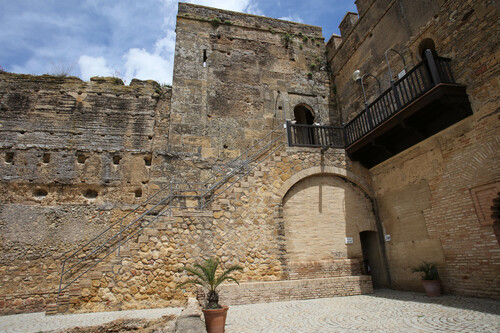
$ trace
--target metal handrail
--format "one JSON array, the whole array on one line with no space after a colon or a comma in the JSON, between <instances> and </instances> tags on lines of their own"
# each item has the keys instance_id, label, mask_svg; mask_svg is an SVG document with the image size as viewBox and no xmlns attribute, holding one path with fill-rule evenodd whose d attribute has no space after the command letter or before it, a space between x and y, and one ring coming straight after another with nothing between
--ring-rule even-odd
<instances>
[{"instance_id":1,"label":"metal handrail","mask_svg":"<svg viewBox=\"0 0 500 333\"><path fill-rule=\"evenodd\" d=\"M66 257L62 262L61 275L59 285L59 290L56 303L58 304L61 293L65 290L82 276L113 253L117 248L120 252L120 247L143 229L155 221L161 216L172 213L172 199L180 197L199 197L201 201L200 207L193 207L200 209L204 208L216 198L233 186L236 182L262 162L262 160L250 167L247 166L256 160L262 153L275 145L285 134L282 133L258 149L256 149L260 144L284 127L284 124L280 124L256 142L237 157L228 162L220 169L215 171L210 178L203 182L188 183L172 181L162 187L155 193L137 207L109 226L96 236ZM140 211L149 204L152 204L152 200L165 190L169 190L169 194L151 207L142 213L125 226L122 225L126 218L132 214ZM223 184L232 177L238 173L246 167L246 172L241 176L229 184L230 185L206 202L203 198L208 194L212 194ZM96 247L89 253L68 268L66 268L68 261L74 258L80 253L84 253L85 249L91 244L104 238L104 242ZM143 220L145 216L158 209L160 207L159 213L155 216L145 225L143 225L136 230L131 229L136 225ZM102 253L106 253L88 267L84 266L85 270L79 273L75 269L79 266L89 261L94 256ZM106 239L104 235L118 225L120 223L120 230ZM78 275L63 286L64 277L73 272ZM173 185L183 184L187 185L188 189L173 188ZM285 144L283 143L272 150L265 158L266 158L279 149ZM180 194L184 192L199 192L199 195L193 194L188 195ZM163 211L163 207L170 203L170 206ZM210 182L217 179L216 183ZM67 255L71 250L62 255ZM112 241L119 239L116 243ZM241 164L237 160L242 160ZM127 235L128 231L132 233ZM221 179L217 180L221 175Z\"/></svg>"},{"instance_id":2,"label":"metal handrail","mask_svg":"<svg viewBox=\"0 0 500 333\"><path fill-rule=\"evenodd\" d=\"M249 148L248 148L242 153L238 156L232 160L224 164L220 169L204 182L205 185L210 184L210 180L217 177L217 176L223 172L220 171L227 169L232 169L235 167L231 165L239 159L240 159L244 156L247 156L249 151L251 150L270 136L278 130L283 127L283 124L280 124L274 128L263 137L257 141Z\"/></svg>"}]
</instances>

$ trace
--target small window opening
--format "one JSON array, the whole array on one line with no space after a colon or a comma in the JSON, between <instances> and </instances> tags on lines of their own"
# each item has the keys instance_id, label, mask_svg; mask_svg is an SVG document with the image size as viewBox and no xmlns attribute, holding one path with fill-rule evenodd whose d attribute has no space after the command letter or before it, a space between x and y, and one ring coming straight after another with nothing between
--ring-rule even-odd
<instances>
[{"instance_id":1,"label":"small window opening","mask_svg":"<svg viewBox=\"0 0 500 333\"><path fill-rule=\"evenodd\" d=\"M5 155L5 162L8 163L13 163L14 156L14 152L7 152Z\"/></svg>"},{"instance_id":2,"label":"small window opening","mask_svg":"<svg viewBox=\"0 0 500 333\"><path fill-rule=\"evenodd\" d=\"M434 41L428 37L420 42L418 49L418 53L420 56L422 60L426 59L425 52L427 49L430 49L435 56L437 55Z\"/></svg>"},{"instance_id":3,"label":"small window opening","mask_svg":"<svg viewBox=\"0 0 500 333\"><path fill-rule=\"evenodd\" d=\"M77 157L77 162L81 164L84 164L85 162L88 157L83 154L78 154Z\"/></svg>"},{"instance_id":4,"label":"small window opening","mask_svg":"<svg viewBox=\"0 0 500 333\"><path fill-rule=\"evenodd\" d=\"M85 191L83 195L84 195L85 198L89 199L93 199L97 198L98 194L98 192L92 189L89 189Z\"/></svg>"},{"instance_id":5,"label":"small window opening","mask_svg":"<svg viewBox=\"0 0 500 333\"><path fill-rule=\"evenodd\" d=\"M144 157L145 165L147 166L151 166L152 158L152 156L150 155L148 155Z\"/></svg>"},{"instance_id":6,"label":"small window opening","mask_svg":"<svg viewBox=\"0 0 500 333\"><path fill-rule=\"evenodd\" d=\"M49 163L50 161L50 154L48 153L44 153L42 159L44 164L45 163Z\"/></svg>"},{"instance_id":7,"label":"small window opening","mask_svg":"<svg viewBox=\"0 0 500 333\"><path fill-rule=\"evenodd\" d=\"M138 198L142 197L142 189L136 189L134 192L136 198Z\"/></svg>"},{"instance_id":8,"label":"small window opening","mask_svg":"<svg viewBox=\"0 0 500 333\"><path fill-rule=\"evenodd\" d=\"M207 51L205 48L203 51L203 67L206 67L207 65Z\"/></svg>"},{"instance_id":9,"label":"small window opening","mask_svg":"<svg viewBox=\"0 0 500 333\"><path fill-rule=\"evenodd\" d=\"M34 192L34 196L39 198L46 197L48 193L47 190L43 189L36 189Z\"/></svg>"},{"instance_id":10,"label":"small window opening","mask_svg":"<svg viewBox=\"0 0 500 333\"><path fill-rule=\"evenodd\" d=\"M113 164L115 165L119 165L120 163L120 159L121 161L122 157L118 155L114 155L113 158Z\"/></svg>"}]
</instances>

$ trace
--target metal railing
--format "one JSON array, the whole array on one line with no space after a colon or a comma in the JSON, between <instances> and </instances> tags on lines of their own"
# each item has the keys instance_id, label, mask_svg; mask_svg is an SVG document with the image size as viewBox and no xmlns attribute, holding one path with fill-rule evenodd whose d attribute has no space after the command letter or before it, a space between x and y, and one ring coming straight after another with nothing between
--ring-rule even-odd
<instances>
[{"instance_id":1,"label":"metal railing","mask_svg":"<svg viewBox=\"0 0 500 333\"><path fill-rule=\"evenodd\" d=\"M172 216L172 209L183 209L187 208L202 209L233 186L236 182L249 173L267 158L285 145L285 139L284 124L280 124L238 156L224 165L215 168L211 177L204 182L197 183L171 182L163 186L155 193L133 210L112 224L75 251L70 251L64 254L62 264L58 295L56 304L59 304L60 295L81 277L116 251L119 256L122 246L141 231L162 216ZM198 201L197 205L188 207L185 203L186 198L193 198Z\"/></svg>"},{"instance_id":2,"label":"metal railing","mask_svg":"<svg viewBox=\"0 0 500 333\"><path fill-rule=\"evenodd\" d=\"M324 147L343 148L345 145L345 141L342 127L336 126L312 125L294 124L289 121L286 122L287 131L287 138L290 146L307 147Z\"/></svg>"},{"instance_id":3,"label":"metal railing","mask_svg":"<svg viewBox=\"0 0 500 333\"><path fill-rule=\"evenodd\" d=\"M383 92L370 104L366 103L363 110L343 127L337 126L294 124L287 120L287 138L290 146L307 147L327 147L344 148L348 147L369 133L434 87L441 83L455 83L450 64L451 59L435 56L431 51L427 49L425 59L416 65L397 81L390 81L391 86Z\"/></svg>"},{"instance_id":4,"label":"metal railing","mask_svg":"<svg viewBox=\"0 0 500 333\"><path fill-rule=\"evenodd\" d=\"M426 50L426 58L414 67L400 79L395 82L391 82L391 87L386 90L376 99L371 103L366 105L365 109L349 122L345 126L345 147L349 146L370 132L397 113L437 85L441 83L455 83L451 70L450 63L451 59L434 56L430 50Z\"/></svg>"}]
</instances>

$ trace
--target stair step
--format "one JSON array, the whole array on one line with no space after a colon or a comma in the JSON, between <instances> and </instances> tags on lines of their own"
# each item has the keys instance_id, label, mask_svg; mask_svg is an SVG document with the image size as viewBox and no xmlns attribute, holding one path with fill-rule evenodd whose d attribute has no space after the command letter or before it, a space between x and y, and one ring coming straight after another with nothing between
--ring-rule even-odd
<instances>
[{"instance_id":1,"label":"stair step","mask_svg":"<svg viewBox=\"0 0 500 333\"><path fill-rule=\"evenodd\" d=\"M45 312L46 317L47 316L54 315L58 314L58 308L57 304L53 303L55 304L51 304L47 305Z\"/></svg>"},{"instance_id":2,"label":"stair step","mask_svg":"<svg viewBox=\"0 0 500 333\"><path fill-rule=\"evenodd\" d=\"M246 183L242 175L247 175L253 170L252 175L258 177L275 165L275 161L281 160L281 156L286 156L287 152L275 153L285 143L279 143L275 138L284 137L281 125L275 128L272 122L273 128L266 136L273 139L263 146L255 145L249 148L244 157L237 158L229 165L219 166L220 173L215 175L216 176L211 184L206 183L202 184L170 183L170 188L165 187L145 201L138 209L131 208L128 220L122 225L114 226L112 230L117 233L114 240L101 248L93 258L82 263L80 268L82 273L92 265L99 264L83 276L78 285L69 290L59 297L57 304L47 306L47 314L54 314L66 311L71 304L78 303L82 288L90 288L93 283L112 272L118 274L122 269L122 259L131 257L133 252L134 256L143 244L149 242L150 237L158 237L161 230L166 230L183 217L213 217L213 210L222 210L235 192L241 192L250 186L251 177L247 177ZM218 196L219 205L212 205L211 201L214 195ZM269 162L255 169L263 161L263 157L270 157ZM101 244L109 242L108 236L102 236L100 240ZM115 248L112 253L107 252L119 245L120 247L119 255ZM122 230L131 222L135 221L127 230ZM80 248L81 258L87 253ZM211 204L214 209L205 209L206 202L208 208ZM106 255L110 255L110 257L99 263ZM128 238L130 238L127 242L118 244Z\"/></svg>"}]
</instances>

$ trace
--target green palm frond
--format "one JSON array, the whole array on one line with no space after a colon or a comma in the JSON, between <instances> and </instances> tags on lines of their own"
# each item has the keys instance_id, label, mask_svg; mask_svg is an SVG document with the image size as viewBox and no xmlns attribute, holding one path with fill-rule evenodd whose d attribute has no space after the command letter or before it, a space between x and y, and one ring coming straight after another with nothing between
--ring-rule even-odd
<instances>
[{"instance_id":1,"label":"green palm frond","mask_svg":"<svg viewBox=\"0 0 500 333\"><path fill-rule=\"evenodd\" d=\"M232 266L227 269L220 275L215 283L215 288L221 284L223 282L227 280L231 280L234 281L239 284L239 282L233 278L228 276L230 275L229 274L237 270L242 271L243 269L242 267L235 265L236 266Z\"/></svg>"},{"instance_id":2,"label":"green palm frond","mask_svg":"<svg viewBox=\"0 0 500 333\"><path fill-rule=\"evenodd\" d=\"M202 264L195 263L192 267L186 267L185 270L189 273L194 276L194 277L178 285L177 289L189 284L199 285L205 288L210 292L214 292L218 300L216 289L222 282L227 281L233 281L239 284L237 280L229 275L233 272L237 270L241 271L244 269L237 265L232 266L224 270L220 276L216 276L217 269L220 263L219 258L209 258Z\"/></svg>"},{"instance_id":3,"label":"green palm frond","mask_svg":"<svg viewBox=\"0 0 500 333\"><path fill-rule=\"evenodd\" d=\"M425 280L435 280L439 279L439 277L437 269L437 264L433 263L426 262L424 261L423 263L416 267L412 268L412 272L415 273L419 273L417 272L423 273L422 275L422 279Z\"/></svg>"},{"instance_id":4,"label":"green palm frond","mask_svg":"<svg viewBox=\"0 0 500 333\"><path fill-rule=\"evenodd\" d=\"M205 286L204 283L198 280L188 280L184 282L178 285L177 285L176 289L179 289L186 285L192 284L194 285L198 285Z\"/></svg>"},{"instance_id":5,"label":"green palm frond","mask_svg":"<svg viewBox=\"0 0 500 333\"><path fill-rule=\"evenodd\" d=\"M206 279L204 272L202 271L197 270L194 268L189 267L185 267L184 270L199 278L200 280L205 281Z\"/></svg>"}]
</instances>

